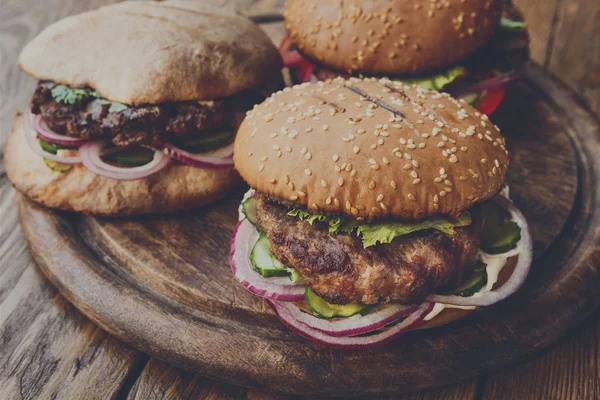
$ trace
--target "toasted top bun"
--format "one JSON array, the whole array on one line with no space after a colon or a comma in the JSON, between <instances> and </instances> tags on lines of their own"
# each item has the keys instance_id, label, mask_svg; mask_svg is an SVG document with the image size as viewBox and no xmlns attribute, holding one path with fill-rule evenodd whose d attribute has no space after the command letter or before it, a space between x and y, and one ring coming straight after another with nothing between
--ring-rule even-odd
<instances>
[{"instance_id":1,"label":"toasted top bun","mask_svg":"<svg viewBox=\"0 0 600 400\"><path fill-rule=\"evenodd\" d=\"M304 55L331 68L343 71L392 76L401 74L421 72L439 68L457 62L484 44L498 26L503 0L434 0L430 1L386 0L359 1L317 0L287 0L285 8L285 25L292 41Z\"/></svg>"},{"instance_id":2,"label":"toasted top bun","mask_svg":"<svg viewBox=\"0 0 600 400\"><path fill-rule=\"evenodd\" d=\"M31 199L48 207L97 215L112 216L121 216L137 214L161 214L203 206L223 197L228 191L241 181L234 169L205 169L182 165L174 161L158 172L146 178L130 181L119 181L99 176L88 170L81 164L74 165L68 172L57 172L50 169L41 158L31 150L24 135L23 117L19 114L15 121L4 151L6 172L13 186L19 191Z\"/></svg>"},{"instance_id":3,"label":"toasted top bun","mask_svg":"<svg viewBox=\"0 0 600 400\"><path fill-rule=\"evenodd\" d=\"M140 1L124 2L66 18L45 29L25 47L19 58L21 68L36 78L73 86L88 86L96 90L109 100L129 104L156 104L161 102L212 99L229 96L243 90L256 87L277 75L281 62L278 52L264 32L250 20L231 11L217 9L198 1L192 2L171 0L166 2Z\"/></svg>"},{"instance_id":4,"label":"toasted top bun","mask_svg":"<svg viewBox=\"0 0 600 400\"><path fill-rule=\"evenodd\" d=\"M343 214L359 219L391 216L406 219L419 219L438 214L456 216L476 202L487 199L496 194L504 182L508 159L505 142L498 129L483 115L462 100L458 101L447 94L385 80L352 78L348 81L340 78L331 81L301 84L276 93L248 113L237 134L234 157L235 166L250 186L273 197L306 206L313 212Z\"/></svg>"}]
</instances>

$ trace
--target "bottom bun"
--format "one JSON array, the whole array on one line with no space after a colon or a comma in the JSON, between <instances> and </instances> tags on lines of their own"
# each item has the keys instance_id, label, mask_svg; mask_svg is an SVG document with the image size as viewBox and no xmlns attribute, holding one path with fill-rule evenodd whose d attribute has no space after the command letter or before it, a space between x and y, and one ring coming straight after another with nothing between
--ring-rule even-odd
<instances>
[{"instance_id":1,"label":"bottom bun","mask_svg":"<svg viewBox=\"0 0 600 400\"><path fill-rule=\"evenodd\" d=\"M234 169L206 169L187 166L174 161L158 172L148 177L132 181L122 181L110 179L94 174L79 163L67 172L56 172L47 167L43 159L34 153L29 146L24 135L23 116L19 113L16 117L4 151L6 173L13 186L31 199L48 207L97 215L112 216L122 216L138 214L159 214L194 208L212 203L222 197L233 187L242 181Z\"/></svg>"}]
</instances>

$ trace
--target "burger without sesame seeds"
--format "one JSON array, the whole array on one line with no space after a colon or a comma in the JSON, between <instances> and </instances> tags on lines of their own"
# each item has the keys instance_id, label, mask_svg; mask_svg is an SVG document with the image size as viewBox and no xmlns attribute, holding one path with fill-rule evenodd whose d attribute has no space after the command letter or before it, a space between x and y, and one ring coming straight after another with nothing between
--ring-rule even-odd
<instances>
[{"instance_id":1,"label":"burger without sesame seeds","mask_svg":"<svg viewBox=\"0 0 600 400\"><path fill-rule=\"evenodd\" d=\"M231 264L234 275L249 291L266 299L286 326L313 341L336 347L366 347L383 344L408 331L441 325L466 315L474 309L496 303L514 293L524 283L532 257L532 245L526 220L508 198L505 180L509 160L504 138L486 115L447 94L384 79L339 79L301 84L276 93L248 113L236 136L234 164L251 188L240 205L240 219L231 242Z\"/></svg>"},{"instance_id":2,"label":"burger without sesame seeds","mask_svg":"<svg viewBox=\"0 0 600 400\"><path fill-rule=\"evenodd\" d=\"M338 76L378 76L420 85L428 89L443 90L464 99L487 115L491 114L503 98L505 85L521 76L519 71L528 57L528 36L522 16L509 0L457 0L387 1L287 0L284 13L287 34L279 48L285 65L290 68L297 82L324 80Z\"/></svg>"},{"instance_id":3,"label":"burger without sesame seeds","mask_svg":"<svg viewBox=\"0 0 600 400\"><path fill-rule=\"evenodd\" d=\"M17 117L5 150L7 174L15 188L30 198L49 207L92 214L116 216L149 213L163 213L205 205L221 197L241 180L233 168L232 154L234 134L246 111L265 98L262 94L270 85L281 83L281 59L269 38L251 21L231 11L217 10L198 2L172 0L163 2L124 2L67 18L47 28L25 47L18 60L22 69L39 80L28 109Z\"/></svg>"}]
</instances>

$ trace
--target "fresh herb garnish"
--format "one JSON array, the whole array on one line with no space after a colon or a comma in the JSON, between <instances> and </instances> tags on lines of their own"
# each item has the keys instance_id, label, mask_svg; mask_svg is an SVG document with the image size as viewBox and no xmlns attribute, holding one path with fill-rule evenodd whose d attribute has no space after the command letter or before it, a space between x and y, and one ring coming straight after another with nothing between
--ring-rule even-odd
<instances>
[{"instance_id":1,"label":"fresh herb garnish","mask_svg":"<svg viewBox=\"0 0 600 400\"><path fill-rule=\"evenodd\" d=\"M62 102L68 104L75 104L87 100L92 97L97 99L98 102L103 105L110 105L109 110L108 111L112 113L122 112L129 107L127 105L119 102L114 102L103 98L99 92L88 88L73 88L63 85L56 85L51 89L52 97L58 102Z\"/></svg>"},{"instance_id":2,"label":"fresh herb garnish","mask_svg":"<svg viewBox=\"0 0 600 400\"><path fill-rule=\"evenodd\" d=\"M69 104L75 104L84 100L85 100L91 96L90 89L83 89L71 88L67 86L63 85L56 85L51 91L53 97L57 102L61 102Z\"/></svg>"}]
</instances>

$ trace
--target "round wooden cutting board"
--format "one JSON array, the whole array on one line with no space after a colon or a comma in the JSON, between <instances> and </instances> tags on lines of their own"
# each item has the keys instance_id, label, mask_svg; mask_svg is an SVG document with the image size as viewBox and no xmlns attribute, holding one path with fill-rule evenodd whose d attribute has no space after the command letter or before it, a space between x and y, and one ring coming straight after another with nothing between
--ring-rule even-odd
<instances>
[{"instance_id":1,"label":"round wooden cutting board","mask_svg":"<svg viewBox=\"0 0 600 400\"><path fill-rule=\"evenodd\" d=\"M521 291L506 301L444 327L409 334L385 346L368 350L334 350L309 342L284 328L264 301L250 293L232 277L228 260L230 237L237 220L237 210L244 187L216 205L180 215L119 220L88 217L48 210L20 197L19 214L35 260L48 277L75 306L104 329L142 351L173 364L233 384L295 394L348 395L417 391L465 380L520 359L548 345L591 313L600 301L600 186L600 125L563 85L535 66L528 67L529 79L511 88L501 108L492 118L507 135L511 157L509 176L512 198L529 219L535 243L535 258L531 274Z\"/></svg>"}]
</instances>

